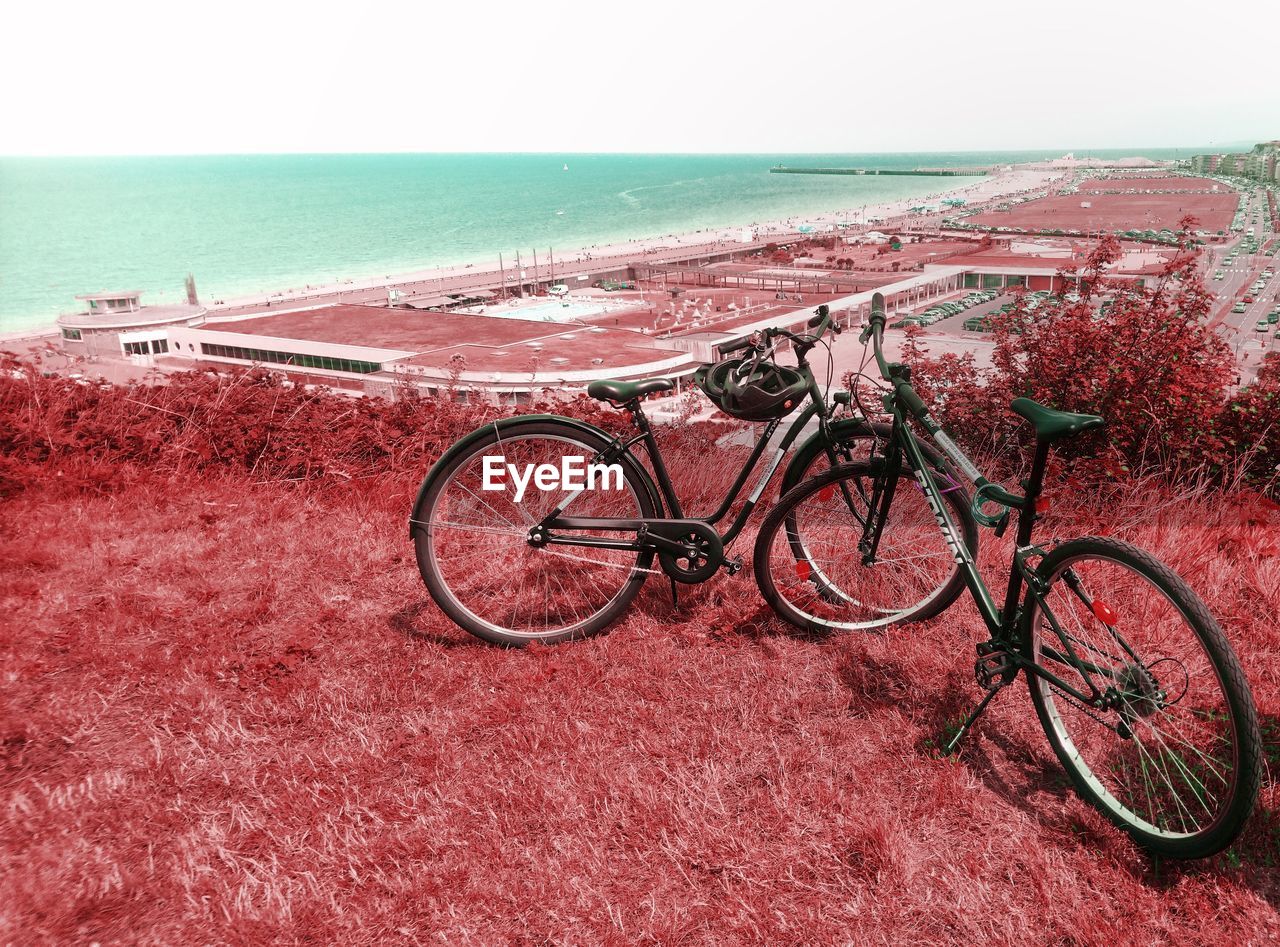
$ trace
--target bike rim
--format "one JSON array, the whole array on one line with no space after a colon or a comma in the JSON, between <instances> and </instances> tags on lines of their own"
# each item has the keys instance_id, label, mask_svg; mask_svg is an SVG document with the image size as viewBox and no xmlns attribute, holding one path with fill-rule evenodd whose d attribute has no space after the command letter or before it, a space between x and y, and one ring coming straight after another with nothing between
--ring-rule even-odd
<instances>
[{"instance_id":1,"label":"bike rim","mask_svg":"<svg viewBox=\"0 0 1280 947\"><path fill-rule=\"evenodd\" d=\"M510 486L501 491L482 491L484 455L499 455L522 470L525 464L558 463L566 454L592 458L598 448L570 436L549 434L516 435L482 447L459 461L436 497L425 525L428 558L450 604L485 629L504 635L534 639L557 635L571 635L614 607L641 575L641 552L573 546L531 546L528 541L529 530L560 504L566 504L565 515L601 517L636 518L644 514L632 482L624 476L621 491L540 491L531 480L518 503ZM635 539L621 532L575 531L567 535Z\"/></svg>"},{"instance_id":2,"label":"bike rim","mask_svg":"<svg viewBox=\"0 0 1280 947\"><path fill-rule=\"evenodd\" d=\"M915 480L900 478L875 562L864 566L859 549L872 477L847 476L815 488L797 501L770 543L768 569L778 596L810 623L836 630L870 630L905 620L927 608L946 593L956 570L956 562L923 495L909 486Z\"/></svg>"},{"instance_id":3,"label":"bike rim","mask_svg":"<svg viewBox=\"0 0 1280 947\"><path fill-rule=\"evenodd\" d=\"M1054 735L1071 767L1112 817L1152 836L1174 841L1208 833L1226 817L1238 786L1239 748L1236 722L1222 675L1185 611L1159 585L1129 563L1097 552L1065 561L1051 577L1049 610L1089 670L1045 654L1047 648L1066 655L1065 647L1037 601L1031 616L1033 659L1079 689L1086 675L1100 688L1114 686L1121 698L1119 710L1083 709L1079 701L1039 675L1031 677ZM1090 600L1103 603L1105 621L1060 578L1069 570L1076 574ZM1130 736L1115 732L1121 724Z\"/></svg>"}]
</instances>

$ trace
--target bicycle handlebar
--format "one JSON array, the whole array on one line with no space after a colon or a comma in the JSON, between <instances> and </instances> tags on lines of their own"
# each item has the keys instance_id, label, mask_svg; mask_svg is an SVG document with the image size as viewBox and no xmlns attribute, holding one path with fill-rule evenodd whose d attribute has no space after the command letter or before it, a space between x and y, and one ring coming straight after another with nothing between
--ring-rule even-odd
<instances>
[{"instance_id":1,"label":"bicycle handlebar","mask_svg":"<svg viewBox=\"0 0 1280 947\"><path fill-rule=\"evenodd\" d=\"M859 336L862 343L872 342L874 355L883 378L893 386L895 396L924 428L943 451L956 465L962 473L975 483L976 488L971 504L971 510L976 520L987 526L996 526L1008 509L1023 509L1024 498L987 479L930 417L928 408L911 385L909 369L900 363L888 363L883 354L883 332L887 321L883 294L876 292L872 299L872 309L867 325ZM985 514L981 509L988 501L998 504L1002 509L994 515Z\"/></svg>"},{"instance_id":2,"label":"bicycle handlebar","mask_svg":"<svg viewBox=\"0 0 1280 947\"><path fill-rule=\"evenodd\" d=\"M807 322L808 328L817 328L816 332L804 335L799 335L783 328L769 327L719 350L724 355L750 348L754 348L762 352L766 349L768 340L778 337L788 338L796 344L798 348L802 348L801 357L811 348L819 342L829 328L836 335L841 331L840 327L832 321L829 308L825 303L817 307L814 314Z\"/></svg>"}]
</instances>

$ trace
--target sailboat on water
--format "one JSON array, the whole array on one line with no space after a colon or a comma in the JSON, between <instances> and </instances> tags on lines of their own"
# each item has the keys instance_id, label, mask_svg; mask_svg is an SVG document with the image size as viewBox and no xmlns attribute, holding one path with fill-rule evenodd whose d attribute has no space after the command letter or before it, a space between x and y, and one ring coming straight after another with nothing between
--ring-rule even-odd
<instances>
[{"instance_id":1,"label":"sailboat on water","mask_svg":"<svg viewBox=\"0 0 1280 947\"><path fill-rule=\"evenodd\" d=\"M566 162L563 166L563 171L568 172L569 168Z\"/></svg>"}]
</instances>

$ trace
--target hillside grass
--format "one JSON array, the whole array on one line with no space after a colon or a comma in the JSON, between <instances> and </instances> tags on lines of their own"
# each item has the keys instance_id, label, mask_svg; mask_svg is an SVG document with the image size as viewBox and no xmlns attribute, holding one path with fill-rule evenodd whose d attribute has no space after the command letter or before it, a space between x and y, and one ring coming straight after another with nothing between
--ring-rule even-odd
<instances>
[{"instance_id":1,"label":"hillside grass","mask_svg":"<svg viewBox=\"0 0 1280 947\"><path fill-rule=\"evenodd\" d=\"M429 601L415 568L405 520L424 465L412 450L334 474L286 477L253 461L168 467L172 437L130 454L85 443L39 454L10 441L0 530L0 942L689 943L1259 943L1280 938L1280 628L1280 511L1261 496L1138 482L1056 498L1046 536L1106 532L1139 542L1175 566L1207 600L1240 654L1260 708L1269 760L1259 809L1236 848L1208 862L1156 865L1068 790L1021 684L1004 692L955 760L939 756L938 742L979 697L971 666L982 623L964 600L936 620L879 634L808 638L771 616L747 571L682 591L676 606L662 577L651 577L632 611L606 635L562 646L506 651L470 638ZM984 532L983 564L995 569L1009 549ZM454 428L410 435L448 441Z\"/></svg>"}]
</instances>

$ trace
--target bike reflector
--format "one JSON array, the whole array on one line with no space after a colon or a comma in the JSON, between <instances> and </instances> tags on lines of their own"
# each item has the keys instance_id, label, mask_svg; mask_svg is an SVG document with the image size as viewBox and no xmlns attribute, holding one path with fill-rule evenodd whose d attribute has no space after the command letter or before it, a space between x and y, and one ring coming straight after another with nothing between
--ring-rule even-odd
<instances>
[{"instance_id":1,"label":"bike reflector","mask_svg":"<svg viewBox=\"0 0 1280 947\"><path fill-rule=\"evenodd\" d=\"M1035 512L1039 514L1048 512L1050 508L1050 502L1048 498L1042 496L1036 498L1035 505Z\"/></svg>"},{"instance_id":2,"label":"bike reflector","mask_svg":"<svg viewBox=\"0 0 1280 947\"><path fill-rule=\"evenodd\" d=\"M800 580L805 581L809 579L812 572L812 568L810 564L807 560L801 560L796 562L795 567L796 574Z\"/></svg>"},{"instance_id":3,"label":"bike reflector","mask_svg":"<svg viewBox=\"0 0 1280 947\"><path fill-rule=\"evenodd\" d=\"M1097 618L1109 626L1113 626L1118 623L1118 614L1104 602L1100 600L1095 600L1092 605L1092 610Z\"/></svg>"},{"instance_id":4,"label":"bike reflector","mask_svg":"<svg viewBox=\"0 0 1280 947\"><path fill-rule=\"evenodd\" d=\"M818 491L817 496L820 502L826 502L834 495L835 489L834 485L827 485Z\"/></svg>"}]
</instances>

